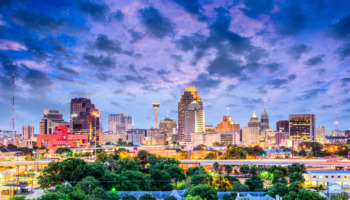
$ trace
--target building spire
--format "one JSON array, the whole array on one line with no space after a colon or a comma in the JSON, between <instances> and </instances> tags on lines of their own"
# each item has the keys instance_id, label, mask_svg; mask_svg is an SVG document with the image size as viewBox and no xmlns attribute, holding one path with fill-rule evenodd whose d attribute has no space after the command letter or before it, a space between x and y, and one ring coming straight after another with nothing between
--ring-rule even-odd
<instances>
[{"instance_id":1,"label":"building spire","mask_svg":"<svg viewBox=\"0 0 350 200\"><path fill-rule=\"evenodd\" d=\"M231 107L226 107L227 112L227 116L230 116L229 112L230 108Z\"/></svg>"}]
</instances>

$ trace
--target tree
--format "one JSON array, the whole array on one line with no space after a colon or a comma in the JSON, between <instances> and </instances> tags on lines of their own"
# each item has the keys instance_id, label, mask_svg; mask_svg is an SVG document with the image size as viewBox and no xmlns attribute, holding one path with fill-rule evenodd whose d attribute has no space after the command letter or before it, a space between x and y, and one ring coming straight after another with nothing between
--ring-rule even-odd
<instances>
[{"instance_id":1,"label":"tree","mask_svg":"<svg viewBox=\"0 0 350 200\"><path fill-rule=\"evenodd\" d=\"M307 153L303 148L300 152L299 150L299 154L298 152L299 156L305 157L307 154Z\"/></svg>"},{"instance_id":2,"label":"tree","mask_svg":"<svg viewBox=\"0 0 350 200\"><path fill-rule=\"evenodd\" d=\"M171 184L170 186L171 181L171 177L169 173L167 171L163 170L153 169L155 170L151 170L150 176L152 181L151 182L151 189L155 191L171 191L173 188Z\"/></svg>"},{"instance_id":3,"label":"tree","mask_svg":"<svg viewBox=\"0 0 350 200\"><path fill-rule=\"evenodd\" d=\"M168 196L163 199L165 200L177 200L177 198L173 196Z\"/></svg>"},{"instance_id":4,"label":"tree","mask_svg":"<svg viewBox=\"0 0 350 200\"><path fill-rule=\"evenodd\" d=\"M234 146L227 148L226 151L225 157L228 159L245 159L247 154L246 155L246 151L241 148Z\"/></svg>"},{"instance_id":5,"label":"tree","mask_svg":"<svg viewBox=\"0 0 350 200\"><path fill-rule=\"evenodd\" d=\"M240 166L240 172L244 174L247 174L248 173L250 169L248 165L244 165Z\"/></svg>"},{"instance_id":6,"label":"tree","mask_svg":"<svg viewBox=\"0 0 350 200\"><path fill-rule=\"evenodd\" d=\"M222 200L236 200L237 194L238 193L232 193L228 194L224 194Z\"/></svg>"},{"instance_id":7,"label":"tree","mask_svg":"<svg viewBox=\"0 0 350 200\"><path fill-rule=\"evenodd\" d=\"M284 176L287 176L288 174L288 168L283 167L279 165L279 166L274 165L269 168L268 169L269 172L272 173L276 170L278 170L282 172Z\"/></svg>"},{"instance_id":8,"label":"tree","mask_svg":"<svg viewBox=\"0 0 350 200\"><path fill-rule=\"evenodd\" d=\"M139 171L140 169L140 162L139 160L135 160L128 158L124 158L122 159L117 161L118 166L117 173L121 173L123 171L128 170Z\"/></svg>"},{"instance_id":9,"label":"tree","mask_svg":"<svg viewBox=\"0 0 350 200\"><path fill-rule=\"evenodd\" d=\"M220 153L215 151L216 152L213 151L211 152L209 152L209 153L205 155L204 159L210 160L214 160L218 158L217 157L221 154Z\"/></svg>"},{"instance_id":10,"label":"tree","mask_svg":"<svg viewBox=\"0 0 350 200\"><path fill-rule=\"evenodd\" d=\"M261 191L263 188L263 181L257 176L252 176L254 177L247 179L244 184L248 186L250 191Z\"/></svg>"},{"instance_id":11,"label":"tree","mask_svg":"<svg viewBox=\"0 0 350 200\"><path fill-rule=\"evenodd\" d=\"M274 184L279 183L286 184L288 183L284 176L282 171L278 170L275 170L273 173L273 179L272 183Z\"/></svg>"},{"instance_id":12,"label":"tree","mask_svg":"<svg viewBox=\"0 0 350 200\"><path fill-rule=\"evenodd\" d=\"M262 154L266 154L266 153L262 148L258 146L253 146L255 147L245 147L244 150L246 151L248 155L255 156L255 157L257 156L261 156Z\"/></svg>"},{"instance_id":13,"label":"tree","mask_svg":"<svg viewBox=\"0 0 350 200\"><path fill-rule=\"evenodd\" d=\"M253 176L257 175L258 169L254 164L250 169L249 173L253 175Z\"/></svg>"},{"instance_id":14,"label":"tree","mask_svg":"<svg viewBox=\"0 0 350 200\"><path fill-rule=\"evenodd\" d=\"M55 152L56 154L60 154L60 155L68 153L66 154L72 154L72 152L70 148L68 147L62 147L58 148Z\"/></svg>"},{"instance_id":15,"label":"tree","mask_svg":"<svg viewBox=\"0 0 350 200\"><path fill-rule=\"evenodd\" d=\"M215 162L213 165L215 172L217 172L219 168L219 166L220 166L218 162Z\"/></svg>"},{"instance_id":16,"label":"tree","mask_svg":"<svg viewBox=\"0 0 350 200\"><path fill-rule=\"evenodd\" d=\"M289 179L290 183L292 183L297 182L301 184L304 183L305 180L302 174L303 173L297 172L293 172L293 173L289 175Z\"/></svg>"},{"instance_id":17,"label":"tree","mask_svg":"<svg viewBox=\"0 0 350 200\"><path fill-rule=\"evenodd\" d=\"M264 179L272 182L273 180L273 174L271 172L267 171L263 170L265 171L261 171L258 176L262 179Z\"/></svg>"},{"instance_id":18,"label":"tree","mask_svg":"<svg viewBox=\"0 0 350 200\"><path fill-rule=\"evenodd\" d=\"M238 181L239 182L234 182L232 188L231 187L230 191L243 191L241 192L245 191L249 191L250 190L248 185L244 184L243 184Z\"/></svg>"},{"instance_id":19,"label":"tree","mask_svg":"<svg viewBox=\"0 0 350 200\"><path fill-rule=\"evenodd\" d=\"M276 197L274 196L278 195L282 197L290 192L288 186L284 184L278 183L276 184L275 184L273 188L269 189L266 193L268 195L272 197Z\"/></svg>"},{"instance_id":20,"label":"tree","mask_svg":"<svg viewBox=\"0 0 350 200\"><path fill-rule=\"evenodd\" d=\"M74 188L75 188L82 191L86 194L90 194L88 193L91 192L96 188L100 187L100 181L97 179L91 176L86 176L82 181L77 183Z\"/></svg>"},{"instance_id":21,"label":"tree","mask_svg":"<svg viewBox=\"0 0 350 200\"><path fill-rule=\"evenodd\" d=\"M231 165L225 165L225 171L227 175L230 175L232 173L232 169L233 170Z\"/></svg>"},{"instance_id":22,"label":"tree","mask_svg":"<svg viewBox=\"0 0 350 200\"><path fill-rule=\"evenodd\" d=\"M140 196L139 200L156 200L156 199L153 195L149 194L144 194Z\"/></svg>"},{"instance_id":23,"label":"tree","mask_svg":"<svg viewBox=\"0 0 350 200\"><path fill-rule=\"evenodd\" d=\"M117 191L131 191L144 190L148 190L149 188L149 182L150 176L138 171L125 170L127 171L123 171L123 173L119 175L119 181L116 187Z\"/></svg>"},{"instance_id":24,"label":"tree","mask_svg":"<svg viewBox=\"0 0 350 200\"><path fill-rule=\"evenodd\" d=\"M139 159L143 168L144 168L147 163L147 158L149 157L149 153L148 152L144 150L139 150L136 156L136 158L137 158Z\"/></svg>"},{"instance_id":25,"label":"tree","mask_svg":"<svg viewBox=\"0 0 350 200\"><path fill-rule=\"evenodd\" d=\"M175 184L177 187L177 182L185 179L186 177L184 173L184 172L183 168L182 168L175 164L170 164L165 167L165 170L169 173L171 178L175 180Z\"/></svg>"},{"instance_id":26,"label":"tree","mask_svg":"<svg viewBox=\"0 0 350 200\"><path fill-rule=\"evenodd\" d=\"M186 200L204 200L199 196L198 195L194 197L190 195L188 195L183 199Z\"/></svg>"},{"instance_id":27,"label":"tree","mask_svg":"<svg viewBox=\"0 0 350 200\"><path fill-rule=\"evenodd\" d=\"M125 194L124 196L123 194L122 200L136 200L138 199L134 196L129 194Z\"/></svg>"},{"instance_id":28,"label":"tree","mask_svg":"<svg viewBox=\"0 0 350 200\"><path fill-rule=\"evenodd\" d=\"M109 199L109 195L105 190L100 187L95 188L92 192L92 196L94 200L98 200L100 199L107 200Z\"/></svg>"},{"instance_id":29,"label":"tree","mask_svg":"<svg viewBox=\"0 0 350 200\"><path fill-rule=\"evenodd\" d=\"M214 188L210 186L206 185L199 185L192 187L185 195L185 196L189 195L194 196L194 197L198 195L199 196L203 199L212 200L218 200L217 190Z\"/></svg>"},{"instance_id":30,"label":"tree","mask_svg":"<svg viewBox=\"0 0 350 200\"><path fill-rule=\"evenodd\" d=\"M195 174L207 174L206 170L202 167L204 166L198 166L196 167L192 167L187 170L186 173L187 176L191 176Z\"/></svg>"},{"instance_id":31,"label":"tree","mask_svg":"<svg viewBox=\"0 0 350 200\"><path fill-rule=\"evenodd\" d=\"M319 143L315 142L312 143L311 152L313 153L314 157L321 157L323 153L322 152L323 145Z\"/></svg>"},{"instance_id":32,"label":"tree","mask_svg":"<svg viewBox=\"0 0 350 200\"><path fill-rule=\"evenodd\" d=\"M97 159L96 160L101 162L104 163L107 161L108 157L107 153L103 151L103 152L97 154L96 157Z\"/></svg>"},{"instance_id":33,"label":"tree","mask_svg":"<svg viewBox=\"0 0 350 200\"><path fill-rule=\"evenodd\" d=\"M290 174L295 172L299 172L302 173L306 172L306 168L304 164L294 163L286 168L288 168L289 175Z\"/></svg>"},{"instance_id":34,"label":"tree","mask_svg":"<svg viewBox=\"0 0 350 200\"><path fill-rule=\"evenodd\" d=\"M232 183L227 179L220 175L219 176L215 176L213 177L213 181L211 185L213 186L220 191L226 191L230 188L232 187Z\"/></svg>"}]
</instances>

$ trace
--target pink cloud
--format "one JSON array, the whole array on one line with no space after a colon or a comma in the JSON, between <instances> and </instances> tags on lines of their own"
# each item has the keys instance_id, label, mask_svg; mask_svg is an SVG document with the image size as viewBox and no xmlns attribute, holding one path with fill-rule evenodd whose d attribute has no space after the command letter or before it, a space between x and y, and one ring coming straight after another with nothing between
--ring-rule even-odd
<instances>
[{"instance_id":1,"label":"pink cloud","mask_svg":"<svg viewBox=\"0 0 350 200\"><path fill-rule=\"evenodd\" d=\"M18 51L27 50L26 47L19 43L13 41L5 40L0 40L0 50L11 50Z\"/></svg>"}]
</instances>

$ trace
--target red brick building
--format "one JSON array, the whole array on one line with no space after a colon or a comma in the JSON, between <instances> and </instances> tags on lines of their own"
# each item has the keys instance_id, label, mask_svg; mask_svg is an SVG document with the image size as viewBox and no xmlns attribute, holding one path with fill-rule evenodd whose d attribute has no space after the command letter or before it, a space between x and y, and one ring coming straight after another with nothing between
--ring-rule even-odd
<instances>
[{"instance_id":1,"label":"red brick building","mask_svg":"<svg viewBox=\"0 0 350 200\"><path fill-rule=\"evenodd\" d=\"M87 134L74 134L70 132L68 132L68 130L67 126L57 126L57 127L53 133L54 134L48 135L37 135L37 146L39 147L44 146L51 150L55 150L61 147L87 147L88 145L88 139L89 135Z\"/></svg>"}]
</instances>

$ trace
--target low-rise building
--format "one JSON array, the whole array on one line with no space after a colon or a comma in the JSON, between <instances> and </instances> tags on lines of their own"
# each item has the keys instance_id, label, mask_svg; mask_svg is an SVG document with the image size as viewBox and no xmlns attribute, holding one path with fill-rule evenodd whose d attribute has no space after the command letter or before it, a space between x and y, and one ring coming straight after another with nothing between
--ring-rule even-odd
<instances>
[{"instance_id":1,"label":"low-rise building","mask_svg":"<svg viewBox=\"0 0 350 200\"><path fill-rule=\"evenodd\" d=\"M303 175L305 179L305 184L310 186L313 187L317 187L322 184L324 186L326 186L328 181L328 183L332 182L336 183L340 185L350 184L350 171L345 171L336 170L332 171L308 171L305 173Z\"/></svg>"}]
</instances>

